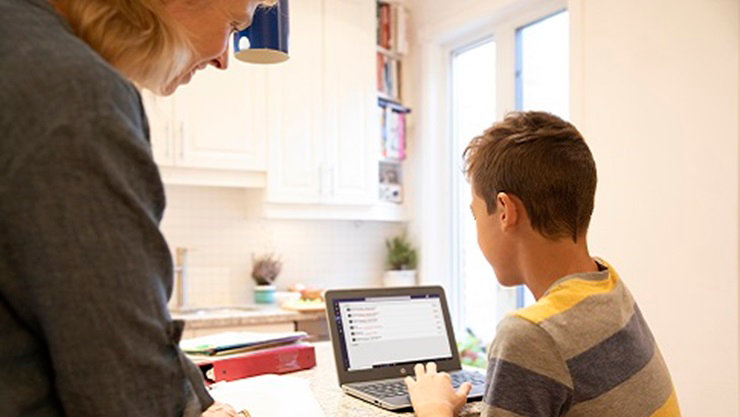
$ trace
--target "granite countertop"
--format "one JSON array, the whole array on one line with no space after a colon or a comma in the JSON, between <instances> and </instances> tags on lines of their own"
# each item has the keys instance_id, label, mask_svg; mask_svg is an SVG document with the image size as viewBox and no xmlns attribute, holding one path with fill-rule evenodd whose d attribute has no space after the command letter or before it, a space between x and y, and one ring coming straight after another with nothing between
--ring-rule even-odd
<instances>
[{"instance_id":1,"label":"granite countertop","mask_svg":"<svg viewBox=\"0 0 740 417\"><path fill-rule=\"evenodd\" d=\"M319 342L314 344L316 351L316 358L317 366L309 370L297 372L289 374L309 380L312 391L327 417L343 417L347 416L358 417L404 417L413 416L413 412L396 412L385 410L343 393L338 384L331 342ZM481 413L482 403L481 401L467 403L461 412L459 416L477 416Z\"/></svg>"},{"instance_id":2,"label":"granite countertop","mask_svg":"<svg viewBox=\"0 0 740 417\"><path fill-rule=\"evenodd\" d=\"M205 308L201 311L196 312L182 313L172 312L172 318L185 321L187 329L197 329L232 326L242 326L268 324L305 321L325 320L325 311L300 312L289 310L285 310L275 306L269 306L265 307L257 306L249 306L247 307L229 307L214 309Z\"/></svg>"}]
</instances>

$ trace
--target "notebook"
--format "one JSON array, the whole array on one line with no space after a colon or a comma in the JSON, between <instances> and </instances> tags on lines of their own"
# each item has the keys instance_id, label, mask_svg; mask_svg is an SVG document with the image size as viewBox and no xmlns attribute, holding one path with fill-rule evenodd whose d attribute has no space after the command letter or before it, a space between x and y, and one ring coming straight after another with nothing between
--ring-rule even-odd
<instances>
[{"instance_id":1,"label":"notebook","mask_svg":"<svg viewBox=\"0 0 740 417\"><path fill-rule=\"evenodd\" d=\"M181 349L186 353L196 355L219 355L243 352L286 344L292 343L307 337L307 333L302 332L269 333L251 332L225 332L205 336L188 339L183 339L180 343Z\"/></svg>"},{"instance_id":2,"label":"notebook","mask_svg":"<svg viewBox=\"0 0 740 417\"><path fill-rule=\"evenodd\" d=\"M396 410L411 407L403 378L414 373L414 365L418 363L436 362L438 370L449 372L454 388L469 380L473 385L468 399L480 399L485 391L485 377L478 371L462 370L443 288L438 286L329 290L325 295L327 314L339 383L344 392L386 409Z\"/></svg>"},{"instance_id":3,"label":"notebook","mask_svg":"<svg viewBox=\"0 0 740 417\"><path fill-rule=\"evenodd\" d=\"M309 387L309 381L298 377L271 375L262 375L236 381L219 383L212 385L209 392L214 400L231 405L238 412L247 411L239 415L248 415L252 417L294 417L298 414L302 417L326 417Z\"/></svg>"}]
</instances>

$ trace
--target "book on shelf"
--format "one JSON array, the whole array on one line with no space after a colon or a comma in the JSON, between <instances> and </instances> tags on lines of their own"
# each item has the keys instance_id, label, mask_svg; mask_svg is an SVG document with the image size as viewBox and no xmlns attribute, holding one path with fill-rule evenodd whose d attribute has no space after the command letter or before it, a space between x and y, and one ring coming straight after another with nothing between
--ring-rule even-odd
<instances>
[{"instance_id":1,"label":"book on shelf","mask_svg":"<svg viewBox=\"0 0 740 417\"><path fill-rule=\"evenodd\" d=\"M408 50L408 43L406 35L407 20L407 16L405 8L398 6L397 9L397 19L396 28L397 26L394 48L395 51L400 54L406 54Z\"/></svg>"},{"instance_id":2,"label":"book on shelf","mask_svg":"<svg viewBox=\"0 0 740 417\"><path fill-rule=\"evenodd\" d=\"M385 81L384 68L385 62L383 56L380 52L377 52L377 65L376 69L377 79L377 88L378 92L385 92Z\"/></svg>"},{"instance_id":3,"label":"book on shelf","mask_svg":"<svg viewBox=\"0 0 740 417\"><path fill-rule=\"evenodd\" d=\"M390 24L391 16L390 5L386 3L380 3L379 7L381 11L381 16L380 25L381 31L380 42L379 44L387 49L390 49Z\"/></svg>"},{"instance_id":4,"label":"book on shelf","mask_svg":"<svg viewBox=\"0 0 740 417\"><path fill-rule=\"evenodd\" d=\"M406 34L407 22L407 14L405 8L399 4L382 1L377 1L377 44L381 47L400 54L405 54L408 48Z\"/></svg>"},{"instance_id":5,"label":"book on shelf","mask_svg":"<svg viewBox=\"0 0 740 417\"><path fill-rule=\"evenodd\" d=\"M378 63L377 69L378 92L398 100L400 96L401 87L400 82L400 60L388 56L378 51L377 56Z\"/></svg>"},{"instance_id":6,"label":"book on shelf","mask_svg":"<svg viewBox=\"0 0 740 417\"><path fill-rule=\"evenodd\" d=\"M401 161L406 158L406 113L398 110L391 106L379 106L381 133L381 155L385 158Z\"/></svg>"}]
</instances>

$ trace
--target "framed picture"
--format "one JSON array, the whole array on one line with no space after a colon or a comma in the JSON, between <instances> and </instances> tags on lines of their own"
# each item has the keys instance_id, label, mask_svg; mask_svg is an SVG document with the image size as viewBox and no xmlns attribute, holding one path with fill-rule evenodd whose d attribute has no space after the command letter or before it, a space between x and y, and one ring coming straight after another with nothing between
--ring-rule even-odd
<instances>
[{"instance_id":1,"label":"framed picture","mask_svg":"<svg viewBox=\"0 0 740 417\"><path fill-rule=\"evenodd\" d=\"M403 201L402 176L401 163L384 162L380 162L379 167L379 199L382 201L387 201L401 204Z\"/></svg>"}]
</instances>

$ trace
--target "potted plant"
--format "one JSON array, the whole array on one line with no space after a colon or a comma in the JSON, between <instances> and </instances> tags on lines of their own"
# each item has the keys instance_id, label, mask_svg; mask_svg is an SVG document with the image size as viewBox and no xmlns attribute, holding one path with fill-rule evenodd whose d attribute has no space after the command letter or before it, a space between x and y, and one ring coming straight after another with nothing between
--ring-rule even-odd
<instances>
[{"instance_id":1,"label":"potted plant","mask_svg":"<svg viewBox=\"0 0 740 417\"><path fill-rule=\"evenodd\" d=\"M251 275L257 284L254 292L255 302L261 304L269 304L275 302L275 287L273 284L280 272L282 267L282 261L272 253L255 258L252 254L253 265Z\"/></svg>"},{"instance_id":2,"label":"potted plant","mask_svg":"<svg viewBox=\"0 0 740 417\"><path fill-rule=\"evenodd\" d=\"M386 240L387 256L387 262L390 267L384 274L383 279L384 286L412 286L416 284L417 252L407 238L406 233Z\"/></svg>"}]
</instances>

